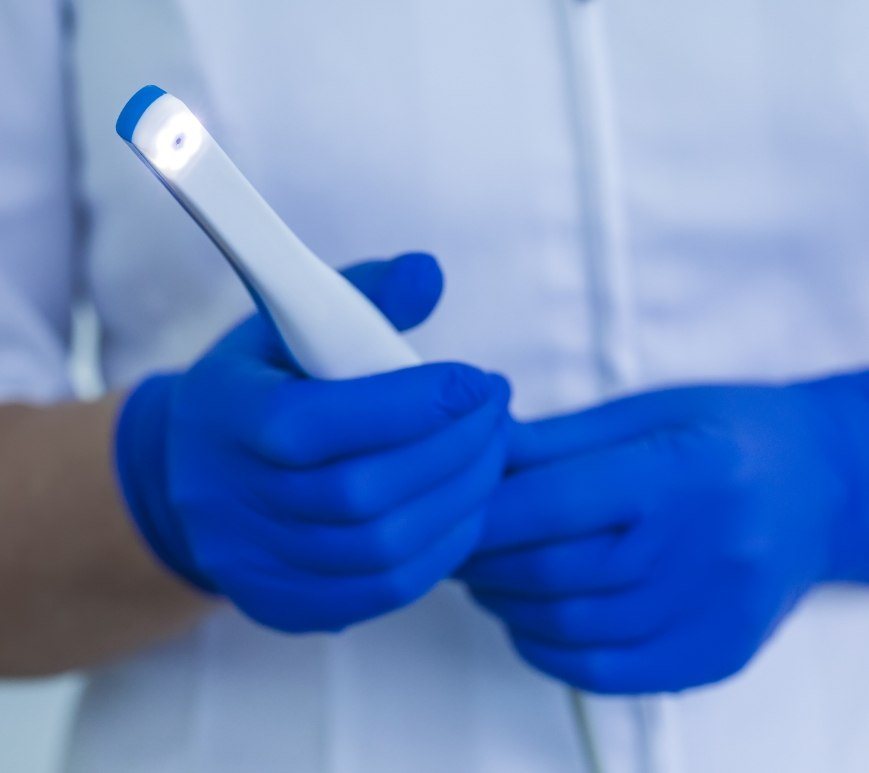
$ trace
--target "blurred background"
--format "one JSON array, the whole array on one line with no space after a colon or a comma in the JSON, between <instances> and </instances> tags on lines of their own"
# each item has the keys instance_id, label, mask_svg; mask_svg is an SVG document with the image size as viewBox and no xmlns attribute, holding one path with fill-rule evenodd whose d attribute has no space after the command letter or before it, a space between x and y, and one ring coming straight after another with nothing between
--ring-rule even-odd
<instances>
[{"instance_id":1,"label":"blurred background","mask_svg":"<svg viewBox=\"0 0 869 773\"><path fill-rule=\"evenodd\" d=\"M59 768L60 757L81 682L77 676L66 676L59 678L33 681L11 682L0 681L0 770L10 773L56 773Z\"/></svg>"}]
</instances>

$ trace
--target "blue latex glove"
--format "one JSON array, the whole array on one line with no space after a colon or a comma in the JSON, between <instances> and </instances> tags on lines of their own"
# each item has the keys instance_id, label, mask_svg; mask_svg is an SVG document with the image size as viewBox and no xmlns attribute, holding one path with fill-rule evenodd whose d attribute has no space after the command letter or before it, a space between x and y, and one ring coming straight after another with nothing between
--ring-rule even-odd
<instances>
[{"instance_id":1,"label":"blue latex glove","mask_svg":"<svg viewBox=\"0 0 869 773\"><path fill-rule=\"evenodd\" d=\"M263 317L255 316L234 329L186 373L152 377L134 391L122 409L115 443L119 476L132 516L149 545L166 565L202 589L226 596L250 617L272 628L295 632L334 630L393 610L417 599L464 561L478 541L484 525L484 504L500 481L506 452L509 389L504 379L461 364L433 364L363 379L329 382L304 379L293 370L276 334ZM409 255L391 262L365 264L346 273L401 328L423 321L438 300L442 279L436 263L429 256Z\"/></svg>"},{"instance_id":2,"label":"blue latex glove","mask_svg":"<svg viewBox=\"0 0 869 773\"><path fill-rule=\"evenodd\" d=\"M574 686L608 694L671 691L720 680L742 668L806 591L820 581L869 580L869 557L863 482L869 469L869 375L861 374L790 387L732 386L686 388L643 394L582 413L516 427L511 471L491 505L486 535L477 554L460 572L478 601L506 623L519 654L539 669Z\"/></svg>"}]
</instances>

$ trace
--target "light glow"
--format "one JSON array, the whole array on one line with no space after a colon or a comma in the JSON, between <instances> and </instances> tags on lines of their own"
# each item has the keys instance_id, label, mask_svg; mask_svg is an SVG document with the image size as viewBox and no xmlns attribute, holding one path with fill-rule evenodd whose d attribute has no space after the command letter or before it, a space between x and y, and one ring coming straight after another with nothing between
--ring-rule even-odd
<instances>
[{"instance_id":1,"label":"light glow","mask_svg":"<svg viewBox=\"0 0 869 773\"><path fill-rule=\"evenodd\" d=\"M157 133L153 143L150 160L157 169L166 172L177 172L184 168L202 147L204 130L201 124L191 112L184 110L169 117Z\"/></svg>"}]
</instances>

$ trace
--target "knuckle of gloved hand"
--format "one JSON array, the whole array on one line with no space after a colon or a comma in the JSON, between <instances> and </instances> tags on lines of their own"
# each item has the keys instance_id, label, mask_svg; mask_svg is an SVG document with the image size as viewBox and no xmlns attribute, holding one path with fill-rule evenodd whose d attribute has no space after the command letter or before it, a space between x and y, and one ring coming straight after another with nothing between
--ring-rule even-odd
<instances>
[{"instance_id":1,"label":"knuckle of gloved hand","mask_svg":"<svg viewBox=\"0 0 869 773\"><path fill-rule=\"evenodd\" d=\"M384 514L380 499L380 490L381 482L368 472L362 464L349 462L342 465L332 478L328 494L334 510L349 521L364 521L373 520Z\"/></svg>"},{"instance_id":2,"label":"knuckle of gloved hand","mask_svg":"<svg viewBox=\"0 0 869 773\"><path fill-rule=\"evenodd\" d=\"M312 450L321 444L318 435L312 431L311 418L305 409L303 400L297 399L293 385L283 384L263 394L251 398L258 400L259 405L253 416L252 444L256 451L289 467L302 468L309 466L313 461Z\"/></svg>"},{"instance_id":3,"label":"knuckle of gloved hand","mask_svg":"<svg viewBox=\"0 0 869 773\"><path fill-rule=\"evenodd\" d=\"M574 604L567 602L549 602L544 607L541 613L542 622L549 638L560 643L573 644L576 640L581 623L577 610Z\"/></svg>"},{"instance_id":4,"label":"knuckle of gloved hand","mask_svg":"<svg viewBox=\"0 0 869 773\"><path fill-rule=\"evenodd\" d=\"M275 438L274 425L265 427L263 431L263 443L260 447L263 452L274 458L279 459L280 463L290 468L301 469L311 466L314 461L310 440L305 431L305 421L295 422L282 432L279 438ZM264 422L267 426L270 422Z\"/></svg>"},{"instance_id":5,"label":"knuckle of gloved hand","mask_svg":"<svg viewBox=\"0 0 869 773\"><path fill-rule=\"evenodd\" d=\"M563 586L565 581L564 574L559 565L555 562L539 556L533 556L527 563L524 570L525 585L529 588L541 593L556 592Z\"/></svg>"},{"instance_id":6,"label":"knuckle of gloved hand","mask_svg":"<svg viewBox=\"0 0 869 773\"><path fill-rule=\"evenodd\" d=\"M366 529L365 535L360 541L360 551L365 555L365 564L373 571L386 572L398 566L407 559L410 548L407 540L395 527L388 518L383 518L371 528Z\"/></svg>"},{"instance_id":7,"label":"knuckle of gloved hand","mask_svg":"<svg viewBox=\"0 0 869 773\"><path fill-rule=\"evenodd\" d=\"M410 574L402 568L398 568L382 573L378 581L378 594L380 602L384 608L391 611L407 606L422 596L426 589L419 586Z\"/></svg>"},{"instance_id":8,"label":"knuckle of gloved hand","mask_svg":"<svg viewBox=\"0 0 869 773\"><path fill-rule=\"evenodd\" d=\"M666 568L662 563L662 557L672 543L667 530L659 528L658 523L646 522L643 529L637 529L625 537L605 559L602 569L611 580L613 587L627 588L647 582L659 575Z\"/></svg>"},{"instance_id":9,"label":"knuckle of gloved hand","mask_svg":"<svg viewBox=\"0 0 869 773\"><path fill-rule=\"evenodd\" d=\"M489 375L474 367L458 363L449 363L441 366L443 370L437 392L434 397L436 410L451 419L459 418L477 409L493 398L495 393L506 389L506 382L499 377Z\"/></svg>"}]
</instances>

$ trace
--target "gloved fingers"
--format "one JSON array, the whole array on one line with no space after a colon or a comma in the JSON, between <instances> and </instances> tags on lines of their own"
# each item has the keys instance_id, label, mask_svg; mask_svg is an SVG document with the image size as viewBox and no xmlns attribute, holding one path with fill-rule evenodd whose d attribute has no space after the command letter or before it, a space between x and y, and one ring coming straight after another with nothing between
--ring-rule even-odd
<instances>
[{"instance_id":1,"label":"gloved fingers","mask_svg":"<svg viewBox=\"0 0 869 773\"><path fill-rule=\"evenodd\" d=\"M443 290L443 276L437 261L433 256L425 253L408 253L389 260L377 260L353 265L344 269L342 274L369 298L392 323L398 330L405 330L416 326L425 320L437 305Z\"/></svg>"},{"instance_id":2,"label":"gloved fingers","mask_svg":"<svg viewBox=\"0 0 869 773\"><path fill-rule=\"evenodd\" d=\"M474 600L502 621L512 632L550 644L565 647L581 647L623 645L651 639L696 610L695 595L697 591L686 584L663 581L633 586L625 590L546 600L531 600L510 595L473 591Z\"/></svg>"},{"instance_id":3,"label":"gloved fingers","mask_svg":"<svg viewBox=\"0 0 869 773\"><path fill-rule=\"evenodd\" d=\"M481 508L499 483L503 468L506 440L495 436L479 457L466 468L439 486L399 506L380 518L343 525L325 524L287 519L281 521L257 514L254 520L234 527L239 533L237 538L223 538L227 542L255 540L262 550L272 552L288 565L319 575L354 575L382 572L407 562L428 549L456 524Z\"/></svg>"},{"instance_id":4,"label":"gloved fingers","mask_svg":"<svg viewBox=\"0 0 869 773\"><path fill-rule=\"evenodd\" d=\"M566 647L549 643L517 633L512 636L517 651L529 664L555 678L577 688L600 694L641 694L677 691L722 680L740 670L750 659L759 644L751 640L749 645L734 646L725 631L710 630L703 635L689 623L675 631L642 642L620 646Z\"/></svg>"},{"instance_id":5,"label":"gloved fingers","mask_svg":"<svg viewBox=\"0 0 869 773\"><path fill-rule=\"evenodd\" d=\"M690 422L704 403L704 389L678 388L644 393L623 398L580 412L527 423L517 423L512 438L508 469L513 470L545 464L565 457L591 453L605 447L632 442L644 434L660 432Z\"/></svg>"},{"instance_id":6,"label":"gloved fingers","mask_svg":"<svg viewBox=\"0 0 869 773\"><path fill-rule=\"evenodd\" d=\"M597 453L564 459L508 476L493 498L485 534L478 551L482 553L581 538L606 530L629 527L639 520L644 510L659 500L661 491L670 485L678 470L673 467L670 457L657 453L646 441L603 448Z\"/></svg>"},{"instance_id":7,"label":"gloved fingers","mask_svg":"<svg viewBox=\"0 0 869 773\"><path fill-rule=\"evenodd\" d=\"M350 524L377 519L403 503L419 497L471 466L494 441L502 447L505 443L508 394L506 389L496 389L489 401L438 431L420 440L380 452L337 461L333 464L301 471L279 468L254 460L245 474L246 485L266 513L280 520L307 520L318 523Z\"/></svg>"},{"instance_id":8,"label":"gloved fingers","mask_svg":"<svg viewBox=\"0 0 869 773\"><path fill-rule=\"evenodd\" d=\"M604 447L596 452L567 458L509 474L493 499L486 532L478 552L482 554L582 538L611 529L632 530L639 524L655 521L663 528L670 527L672 504L683 494L718 490L728 474L726 465L722 465L720 449L705 431L679 427L646 434L625 443Z\"/></svg>"},{"instance_id":9,"label":"gloved fingers","mask_svg":"<svg viewBox=\"0 0 869 773\"><path fill-rule=\"evenodd\" d=\"M338 631L350 625L388 613L414 602L431 590L438 582L447 577L464 561L478 539L482 528L483 512L478 511L460 521L425 550L410 561L386 572L344 577L311 577L277 562L259 570L242 572L221 587L224 593L248 615L266 626L287 632Z\"/></svg>"},{"instance_id":10,"label":"gloved fingers","mask_svg":"<svg viewBox=\"0 0 869 773\"><path fill-rule=\"evenodd\" d=\"M502 473L505 451L503 439L495 438L477 460L443 484L398 507L387 515L354 527L320 528L321 546L312 545L309 552L298 557L299 565L318 573L360 573L384 571L404 563L423 552L459 522L483 507L498 484Z\"/></svg>"},{"instance_id":11,"label":"gloved fingers","mask_svg":"<svg viewBox=\"0 0 869 773\"><path fill-rule=\"evenodd\" d=\"M637 584L649 576L653 569L659 546L649 539L636 538L636 530L625 533L618 529L591 535L587 538L493 553L476 553L459 571L457 576L476 591L506 594L529 599L554 599L579 594L618 590Z\"/></svg>"},{"instance_id":12,"label":"gloved fingers","mask_svg":"<svg viewBox=\"0 0 869 773\"><path fill-rule=\"evenodd\" d=\"M340 381L287 381L262 394L249 424L239 440L254 453L277 464L292 468L308 468L355 455L383 450L428 436L491 401L502 405L510 391L505 379L459 363L440 363L405 369L371 377Z\"/></svg>"}]
</instances>

